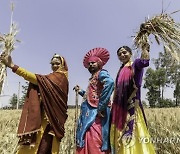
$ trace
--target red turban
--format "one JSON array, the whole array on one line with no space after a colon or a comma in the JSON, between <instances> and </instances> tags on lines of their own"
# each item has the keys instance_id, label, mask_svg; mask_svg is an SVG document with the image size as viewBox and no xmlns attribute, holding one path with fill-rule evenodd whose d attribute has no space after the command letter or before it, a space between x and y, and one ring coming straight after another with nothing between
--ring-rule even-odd
<instances>
[{"instance_id":1,"label":"red turban","mask_svg":"<svg viewBox=\"0 0 180 154\"><path fill-rule=\"evenodd\" d=\"M108 50L104 48L93 48L95 49L91 49L85 56L83 62L85 68L88 68L89 62L96 62L98 63L100 67L102 67L106 64L109 59L110 56Z\"/></svg>"}]
</instances>

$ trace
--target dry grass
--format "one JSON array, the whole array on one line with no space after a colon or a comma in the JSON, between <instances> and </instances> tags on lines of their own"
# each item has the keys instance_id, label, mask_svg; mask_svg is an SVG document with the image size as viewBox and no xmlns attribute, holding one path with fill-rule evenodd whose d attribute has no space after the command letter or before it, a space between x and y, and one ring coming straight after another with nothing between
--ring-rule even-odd
<instances>
[{"instance_id":1,"label":"dry grass","mask_svg":"<svg viewBox=\"0 0 180 154\"><path fill-rule=\"evenodd\" d=\"M18 140L18 138L16 136L16 132L18 124L18 120L20 116L20 111L16 110L0 110L0 153L3 154L8 154L12 153L13 149L15 146Z\"/></svg>"},{"instance_id":2,"label":"dry grass","mask_svg":"<svg viewBox=\"0 0 180 154\"><path fill-rule=\"evenodd\" d=\"M154 143L156 150L157 153L162 154L179 154L180 150L179 144L180 144L180 119L179 115L180 111L180 108L169 108L165 109L145 109L146 115L147 117L149 130L152 137L153 138L162 138L164 142L165 143L159 143L161 142ZM3 154L11 154L17 142L16 134L17 128L18 120L20 116L20 110L0 110L0 153ZM71 109L67 112L69 116L65 126L66 131L65 136L62 141L60 148L61 154L73 154L74 152L74 111L75 110ZM166 139L174 138L179 138L179 143L173 142L174 143L170 143L165 140Z\"/></svg>"},{"instance_id":3,"label":"dry grass","mask_svg":"<svg viewBox=\"0 0 180 154\"><path fill-rule=\"evenodd\" d=\"M180 119L179 115L180 111L180 108L167 108L163 109L147 109L145 110L148 122L148 127L152 137L160 139L160 141L158 141L154 144L156 148L156 152L160 154L179 154L180 152L180 146L179 148L180 140ZM175 140L170 143L170 140L174 138Z\"/></svg>"}]
</instances>

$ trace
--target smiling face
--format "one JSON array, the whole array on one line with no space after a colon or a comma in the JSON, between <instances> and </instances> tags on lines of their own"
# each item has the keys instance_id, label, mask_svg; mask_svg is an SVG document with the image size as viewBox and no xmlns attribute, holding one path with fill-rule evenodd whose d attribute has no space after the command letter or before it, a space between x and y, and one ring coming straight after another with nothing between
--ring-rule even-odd
<instances>
[{"instance_id":1,"label":"smiling face","mask_svg":"<svg viewBox=\"0 0 180 154\"><path fill-rule=\"evenodd\" d=\"M88 65L88 69L91 74L92 74L96 73L99 69L99 66L97 62L89 62Z\"/></svg>"},{"instance_id":2,"label":"smiling face","mask_svg":"<svg viewBox=\"0 0 180 154\"><path fill-rule=\"evenodd\" d=\"M61 61L60 58L53 58L51 61L51 67L53 72L57 71L61 65Z\"/></svg>"},{"instance_id":3,"label":"smiling face","mask_svg":"<svg viewBox=\"0 0 180 154\"><path fill-rule=\"evenodd\" d=\"M121 48L117 53L117 55L120 61L124 64L125 64L130 61L130 59L132 55L129 51L124 48Z\"/></svg>"}]
</instances>

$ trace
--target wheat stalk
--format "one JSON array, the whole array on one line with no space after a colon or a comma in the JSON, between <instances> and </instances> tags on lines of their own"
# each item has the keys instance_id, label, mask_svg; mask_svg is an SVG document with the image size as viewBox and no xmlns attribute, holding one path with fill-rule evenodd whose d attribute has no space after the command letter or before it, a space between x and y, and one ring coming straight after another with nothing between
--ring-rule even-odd
<instances>
[{"instance_id":1,"label":"wheat stalk","mask_svg":"<svg viewBox=\"0 0 180 154\"><path fill-rule=\"evenodd\" d=\"M155 16L150 19L148 17L145 22L140 25L140 29L136 34L135 38L134 39L134 44L136 48L140 48L142 51L144 47L149 44L150 40L149 39L149 35L152 34L155 38L156 42L163 45L165 50L170 53L173 58L179 62L180 60L180 24L175 22L173 18L168 14L162 14Z\"/></svg>"},{"instance_id":2,"label":"wheat stalk","mask_svg":"<svg viewBox=\"0 0 180 154\"><path fill-rule=\"evenodd\" d=\"M4 53L7 55L10 55L13 50L14 50L15 46L15 42L20 42L20 41L16 39L16 36L18 32L17 26L13 21L13 17L14 5L12 2L11 7L11 18L10 29L9 33L1 35L0 36L0 46L1 54ZM2 63L0 61L0 94L1 94L7 74L6 70L6 66Z\"/></svg>"}]
</instances>

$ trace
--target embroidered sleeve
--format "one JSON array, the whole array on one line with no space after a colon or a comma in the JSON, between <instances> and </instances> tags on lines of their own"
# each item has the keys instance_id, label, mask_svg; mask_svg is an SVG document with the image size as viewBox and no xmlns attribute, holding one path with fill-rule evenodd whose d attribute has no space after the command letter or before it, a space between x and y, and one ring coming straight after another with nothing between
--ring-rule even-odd
<instances>
[{"instance_id":1,"label":"embroidered sleeve","mask_svg":"<svg viewBox=\"0 0 180 154\"><path fill-rule=\"evenodd\" d=\"M135 67L139 69L143 69L144 67L148 67L149 65L149 59L136 59L134 63Z\"/></svg>"},{"instance_id":2,"label":"embroidered sleeve","mask_svg":"<svg viewBox=\"0 0 180 154\"><path fill-rule=\"evenodd\" d=\"M107 71L103 70L99 73L99 79L102 84L103 82L103 87L100 97L98 105L98 112L100 112L104 110L107 106L110 100L110 97L114 89L114 82L112 78L110 76Z\"/></svg>"}]
</instances>

